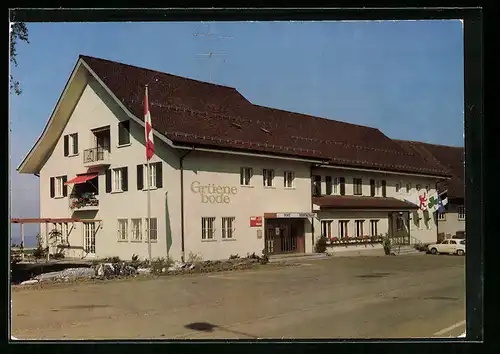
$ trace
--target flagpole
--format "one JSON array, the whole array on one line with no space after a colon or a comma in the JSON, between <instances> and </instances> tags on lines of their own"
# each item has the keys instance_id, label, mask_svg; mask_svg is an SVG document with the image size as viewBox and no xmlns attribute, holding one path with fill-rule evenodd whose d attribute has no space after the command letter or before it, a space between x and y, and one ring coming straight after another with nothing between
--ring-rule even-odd
<instances>
[{"instance_id":1,"label":"flagpole","mask_svg":"<svg viewBox=\"0 0 500 354\"><path fill-rule=\"evenodd\" d=\"M148 256L149 261L151 264L152 259L151 250L150 229L151 225L150 218L151 209L150 196L150 180L151 176L150 165L148 155L146 152L147 168L147 223L148 221L147 228ZM148 112L149 110L148 89L148 85L146 85L145 88L145 92L146 100L148 107ZM146 137L146 147L148 143L147 139L147 135Z\"/></svg>"}]
</instances>

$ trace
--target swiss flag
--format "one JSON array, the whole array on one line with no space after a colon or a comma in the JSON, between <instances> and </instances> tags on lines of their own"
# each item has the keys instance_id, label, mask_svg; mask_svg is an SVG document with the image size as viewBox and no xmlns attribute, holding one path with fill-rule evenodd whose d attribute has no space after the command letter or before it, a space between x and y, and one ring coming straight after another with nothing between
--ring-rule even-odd
<instances>
[{"instance_id":1,"label":"swiss flag","mask_svg":"<svg viewBox=\"0 0 500 354\"><path fill-rule=\"evenodd\" d=\"M146 85L146 88L144 102L144 115L145 127L146 157L149 161L154 155L154 146L152 126L148 98L148 89Z\"/></svg>"}]
</instances>

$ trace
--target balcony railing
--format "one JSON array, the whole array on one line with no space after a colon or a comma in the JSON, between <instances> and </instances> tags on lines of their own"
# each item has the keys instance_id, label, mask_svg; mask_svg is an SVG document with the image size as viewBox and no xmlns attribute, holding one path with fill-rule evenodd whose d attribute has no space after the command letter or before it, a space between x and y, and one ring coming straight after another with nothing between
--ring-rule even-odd
<instances>
[{"instance_id":1,"label":"balcony railing","mask_svg":"<svg viewBox=\"0 0 500 354\"><path fill-rule=\"evenodd\" d=\"M109 148L105 147L93 147L95 148L85 149L83 154L84 162L85 163L90 163L104 161L108 158Z\"/></svg>"},{"instance_id":2,"label":"balcony railing","mask_svg":"<svg viewBox=\"0 0 500 354\"><path fill-rule=\"evenodd\" d=\"M80 195L72 194L69 198L69 205L71 209L76 210L89 210L98 209L99 205L99 201L98 196L93 193L83 193Z\"/></svg>"}]
</instances>

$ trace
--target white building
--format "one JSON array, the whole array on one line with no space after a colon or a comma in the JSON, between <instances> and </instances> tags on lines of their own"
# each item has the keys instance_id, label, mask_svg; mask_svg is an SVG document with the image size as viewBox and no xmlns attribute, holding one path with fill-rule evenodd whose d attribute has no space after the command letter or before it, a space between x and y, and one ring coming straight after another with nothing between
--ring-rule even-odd
<instances>
[{"instance_id":1,"label":"white building","mask_svg":"<svg viewBox=\"0 0 500 354\"><path fill-rule=\"evenodd\" d=\"M197 81L92 57L81 56L42 134L18 168L19 172L35 174L40 178L40 218L75 218L101 221L55 225L63 231L62 239L51 242L51 252L62 248L68 257L118 257L129 260L134 253L143 258L148 257L146 185L143 110L144 86L148 84L156 153L151 162L151 251L153 257L187 258L193 253L205 259L222 259L234 254L261 253L265 247L270 253L314 252L314 242L322 233L331 238L373 236L388 233L410 242L435 242L437 233L435 219L426 212L417 211L418 195L435 193L436 183L449 177L449 171L438 163L408 151L376 129L258 106L249 102L234 89Z\"/></svg>"}]
</instances>

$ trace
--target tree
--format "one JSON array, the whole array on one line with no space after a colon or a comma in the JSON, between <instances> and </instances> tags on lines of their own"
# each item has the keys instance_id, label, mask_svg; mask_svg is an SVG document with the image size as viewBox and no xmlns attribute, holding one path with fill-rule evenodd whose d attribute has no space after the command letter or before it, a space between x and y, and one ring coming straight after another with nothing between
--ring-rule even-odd
<instances>
[{"instance_id":1,"label":"tree","mask_svg":"<svg viewBox=\"0 0 500 354\"><path fill-rule=\"evenodd\" d=\"M29 43L28 36L28 30L26 24L23 22L17 22L11 23L10 42L10 62L17 67L17 61L16 59L17 55L16 46L19 40ZM13 90L16 95L20 95L22 92L19 81L15 80L11 73L10 76L10 89Z\"/></svg>"}]
</instances>

